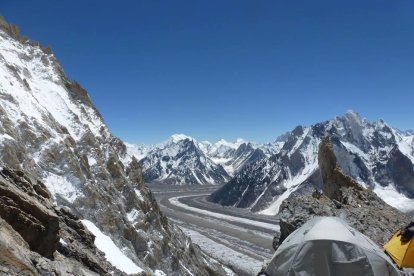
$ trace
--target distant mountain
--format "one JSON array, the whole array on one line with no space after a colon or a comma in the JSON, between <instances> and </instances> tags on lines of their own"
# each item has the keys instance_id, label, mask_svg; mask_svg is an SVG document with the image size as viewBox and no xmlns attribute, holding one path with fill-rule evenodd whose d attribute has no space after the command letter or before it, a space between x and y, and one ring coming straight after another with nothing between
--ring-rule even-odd
<instances>
[{"instance_id":1,"label":"distant mountain","mask_svg":"<svg viewBox=\"0 0 414 276\"><path fill-rule=\"evenodd\" d=\"M127 150L130 156L135 156L140 162L144 171L144 178L146 182L162 182L168 184L182 185L186 184L195 185L210 185L223 184L230 180L233 175L248 164L267 157L276 152L280 149L281 142L270 143L266 144L258 144L238 139L234 142L228 142L223 139L215 143L211 143L207 141L198 142L192 137L182 134L175 134L168 140L160 144L151 146L141 145L127 144Z\"/></svg>"},{"instance_id":2,"label":"distant mountain","mask_svg":"<svg viewBox=\"0 0 414 276\"><path fill-rule=\"evenodd\" d=\"M226 140L222 139L214 144L206 141L199 143L199 146L207 156L211 158L216 164L221 164L228 174L232 176L246 165L267 157L277 152L280 148L280 143L259 144L251 142L247 142L240 138L233 142L227 142Z\"/></svg>"},{"instance_id":3,"label":"distant mountain","mask_svg":"<svg viewBox=\"0 0 414 276\"><path fill-rule=\"evenodd\" d=\"M414 136L414 130L406 130L404 131L399 131L405 136Z\"/></svg>"},{"instance_id":4,"label":"distant mountain","mask_svg":"<svg viewBox=\"0 0 414 276\"><path fill-rule=\"evenodd\" d=\"M156 148L156 145L135 144L126 143L125 143L129 156L126 158L130 158L132 156L136 156L134 157L138 160L145 158L148 153L155 148Z\"/></svg>"},{"instance_id":5,"label":"distant mountain","mask_svg":"<svg viewBox=\"0 0 414 276\"><path fill-rule=\"evenodd\" d=\"M392 206L404 211L414 210L414 150L413 135L401 132L388 126L384 121L370 122L360 117L357 113L351 111L343 116L308 127L299 126L285 136L283 146L279 152L268 158L262 159L248 165L237 173L232 180L210 196L212 202L244 208L264 214L276 214L281 203L293 193L306 193L320 188L321 182L317 160L319 143L325 135L330 136L335 153L342 168L362 186L372 190Z\"/></svg>"},{"instance_id":6,"label":"distant mountain","mask_svg":"<svg viewBox=\"0 0 414 276\"><path fill-rule=\"evenodd\" d=\"M153 148L146 152L145 157L139 161L144 170L144 180L147 182L161 182L169 184L176 184L180 185L187 184L198 184L203 185L212 184L221 184L227 182L230 178L222 166L215 163L202 151L195 140L190 137L183 135L173 135L169 140Z\"/></svg>"}]
</instances>

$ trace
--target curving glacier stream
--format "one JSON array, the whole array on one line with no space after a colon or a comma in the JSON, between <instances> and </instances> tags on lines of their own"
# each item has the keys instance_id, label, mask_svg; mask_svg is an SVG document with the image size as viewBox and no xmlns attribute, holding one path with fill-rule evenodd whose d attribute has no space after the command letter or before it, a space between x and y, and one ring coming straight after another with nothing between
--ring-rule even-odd
<instances>
[{"instance_id":1,"label":"curving glacier stream","mask_svg":"<svg viewBox=\"0 0 414 276\"><path fill-rule=\"evenodd\" d=\"M220 262L229 266L239 275L256 275L261 268L264 261L268 259L273 255L272 242L274 233L280 229L276 218L251 213L247 210L230 207L225 207L206 201L206 197L218 187L214 186L204 186L198 187L190 186L150 186L158 201L164 214L184 231L197 244L209 255Z\"/></svg>"}]
</instances>

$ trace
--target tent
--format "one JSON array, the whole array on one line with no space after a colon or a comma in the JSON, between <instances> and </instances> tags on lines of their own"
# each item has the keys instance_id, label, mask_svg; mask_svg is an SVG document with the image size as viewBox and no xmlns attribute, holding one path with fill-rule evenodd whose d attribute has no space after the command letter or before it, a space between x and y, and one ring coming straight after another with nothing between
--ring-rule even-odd
<instances>
[{"instance_id":1,"label":"tent","mask_svg":"<svg viewBox=\"0 0 414 276\"><path fill-rule=\"evenodd\" d=\"M400 268L414 268L414 238L405 243L401 242L400 231L396 232L388 243L384 245L384 249Z\"/></svg>"},{"instance_id":2,"label":"tent","mask_svg":"<svg viewBox=\"0 0 414 276\"><path fill-rule=\"evenodd\" d=\"M274 276L281 275L296 275L307 276L316 275L320 276L329 275L335 276L364 275L381 276L389 275L396 276L400 275L399 271L393 264L391 260L376 244L367 237L350 226L344 221L335 217L315 217L287 237L277 250L264 271L268 275Z\"/></svg>"}]
</instances>

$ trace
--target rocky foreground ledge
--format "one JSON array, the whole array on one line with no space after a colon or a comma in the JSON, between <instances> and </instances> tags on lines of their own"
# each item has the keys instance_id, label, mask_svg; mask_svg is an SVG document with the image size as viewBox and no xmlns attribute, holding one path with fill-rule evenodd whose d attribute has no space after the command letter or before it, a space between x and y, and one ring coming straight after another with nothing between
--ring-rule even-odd
<instances>
[{"instance_id":1,"label":"rocky foreground ledge","mask_svg":"<svg viewBox=\"0 0 414 276\"><path fill-rule=\"evenodd\" d=\"M40 181L34 182L23 171L14 170L2 165L0 173L0 274L6 275L125 275L124 273L116 269L105 259L103 254L94 245L95 236L86 229L77 216L71 213L68 208L61 208L54 206L49 192Z\"/></svg>"},{"instance_id":2,"label":"rocky foreground ledge","mask_svg":"<svg viewBox=\"0 0 414 276\"><path fill-rule=\"evenodd\" d=\"M409 223L410 219L407 215L390 206L386 203L372 191L362 188L357 182L350 177L344 174L338 163L331 143L329 137L325 137L319 147L318 161L323 182L323 186L322 191L316 191L310 195L293 195L283 202L280 208L280 225L281 233L274 237L273 247L276 249L288 235L301 226L312 217L317 216L333 216L340 217L345 220L353 227L367 236L381 246L387 241L396 230Z\"/></svg>"}]
</instances>

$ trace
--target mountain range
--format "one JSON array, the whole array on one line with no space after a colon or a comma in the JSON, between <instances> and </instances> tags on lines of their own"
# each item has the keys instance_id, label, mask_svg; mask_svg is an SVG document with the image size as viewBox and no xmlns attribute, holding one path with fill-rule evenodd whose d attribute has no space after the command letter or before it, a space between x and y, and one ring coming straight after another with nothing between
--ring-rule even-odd
<instances>
[{"instance_id":1,"label":"mountain range","mask_svg":"<svg viewBox=\"0 0 414 276\"><path fill-rule=\"evenodd\" d=\"M229 181L233 175L249 164L256 161L267 157L279 151L280 143L259 144L245 141L240 139L234 142L228 142L223 139L215 143L211 143L207 141L198 142L192 137L182 134L174 134L171 138L164 142L157 145L141 145L127 144L127 150L130 156L134 156L138 159L144 170L144 178L146 182L161 182L169 184L183 185L187 184L200 185L214 185L223 184Z\"/></svg>"},{"instance_id":2,"label":"mountain range","mask_svg":"<svg viewBox=\"0 0 414 276\"><path fill-rule=\"evenodd\" d=\"M304 193L310 193L321 188L321 181L318 164L318 145L325 136L330 137L339 163L346 174L352 177L363 187L372 190L389 204L403 211L412 211L414 207L414 151L413 134L409 132L403 132L391 127L382 120L375 122L370 122L355 112L351 111L339 117L307 127L298 126L287 135L279 152L272 156L250 164L241 170L227 183L208 198L212 201L224 205L250 209L261 214L273 215L277 213L282 202L293 194Z\"/></svg>"},{"instance_id":3,"label":"mountain range","mask_svg":"<svg viewBox=\"0 0 414 276\"><path fill-rule=\"evenodd\" d=\"M139 158L144 170L144 178L146 182L162 182L170 184L226 184L210 196L208 200L224 205L250 209L255 212L268 215L276 214L281 203L293 193L307 193L320 188L321 184L317 160L319 144L324 136L331 137L339 162L348 174L357 180L360 185L374 191L388 203L404 211L412 211L414 200L414 135L412 131L401 131L390 126L382 120L371 122L351 110L344 115L308 127L300 126L266 144L260 144L239 139L234 142L220 141L213 143L207 141L199 142L193 138L185 135L173 135L168 141L151 147L127 144L128 153Z\"/></svg>"}]
</instances>

